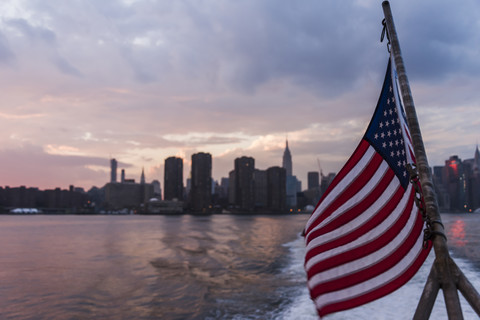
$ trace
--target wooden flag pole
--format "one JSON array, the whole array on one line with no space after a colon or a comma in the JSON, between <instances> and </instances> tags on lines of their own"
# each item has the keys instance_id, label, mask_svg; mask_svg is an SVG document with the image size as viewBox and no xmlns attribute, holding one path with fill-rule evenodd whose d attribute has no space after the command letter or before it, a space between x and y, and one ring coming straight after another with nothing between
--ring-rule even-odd
<instances>
[{"instance_id":1,"label":"wooden flag pole","mask_svg":"<svg viewBox=\"0 0 480 320\"><path fill-rule=\"evenodd\" d=\"M428 319L440 287L443 292L449 319L463 319L457 288L461 291L476 313L480 316L480 295L466 278L449 255L444 228L438 209L438 205L421 133L409 84L405 69L398 39L389 2L385 0L382 4L385 18L387 33L391 44L391 48L399 80L400 87L417 163L418 173L425 204L427 218L431 224L431 230L433 245L435 253L435 259L413 319Z\"/></svg>"}]
</instances>

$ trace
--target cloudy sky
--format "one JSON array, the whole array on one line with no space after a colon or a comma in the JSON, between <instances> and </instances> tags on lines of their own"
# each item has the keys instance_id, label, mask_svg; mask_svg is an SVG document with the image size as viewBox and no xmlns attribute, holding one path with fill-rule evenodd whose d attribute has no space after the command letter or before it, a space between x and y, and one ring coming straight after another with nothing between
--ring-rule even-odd
<instances>
[{"instance_id":1,"label":"cloudy sky","mask_svg":"<svg viewBox=\"0 0 480 320\"><path fill-rule=\"evenodd\" d=\"M184 157L185 179L189 175L191 154L202 151L213 154L213 178L227 177L235 158L242 155L254 157L259 170L280 164L287 135L293 159L293 171L306 187L307 171L319 171L319 163L324 173L338 171L360 140L373 112L381 87L388 57L385 43L379 43L383 15L381 1L354 0L182 0L5 0L0 6L0 186L66 187L71 184L88 189L93 185L102 186L109 180L109 158L116 158L129 178L139 179L143 166L148 180L163 180L163 159L174 155ZM453 153L463 159L472 158L480 133L480 4L477 0L453 1L390 1L430 164L439 166Z\"/></svg>"}]
</instances>

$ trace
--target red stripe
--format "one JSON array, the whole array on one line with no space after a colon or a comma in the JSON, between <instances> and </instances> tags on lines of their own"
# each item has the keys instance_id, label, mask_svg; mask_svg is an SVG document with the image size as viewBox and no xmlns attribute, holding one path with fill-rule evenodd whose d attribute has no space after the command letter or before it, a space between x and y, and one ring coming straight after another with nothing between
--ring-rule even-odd
<instances>
[{"instance_id":1,"label":"red stripe","mask_svg":"<svg viewBox=\"0 0 480 320\"><path fill-rule=\"evenodd\" d=\"M335 187L353 168L364 155L370 146L368 142L362 139L361 141L352 155L344 166L335 177L317 204L313 212L314 214L317 209L326 197Z\"/></svg>"},{"instance_id":2,"label":"red stripe","mask_svg":"<svg viewBox=\"0 0 480 320\"><path fill-rule=\"evenodd\" d=\"M423 229L423 219L418 215L413 228L409 236L404 243L388 256L365 269L355 272L334 280L319 284L315 287L311 289L311 294L313 297L317 297L322 294L343 289L365 281L383 273L393 267L400 262L402 258L404 258L415 244ZM395 232L393 229L391 233Z\"/></svg>"},{"instance_id":3,"label":"red stripe","mask_svg":"<svg viewBox=\"0 0 480 320\"><path fill-rule=\"evenodd\" d=\"M320 317L324 316L331 313L353 308L367 303L385 296L398 289L410 280L422 265L429 253L431 248L431 242L429 241L427 249L422 250L410 267L403 273L393 280L378 288L364 294L351 299L327 305L317 310Z\"/></svg>"},{"instance_id":4,"label":"red stripe","mask_svg":"<svg viewBox=\"0 0 480 320\"><path fill-rule=\"evenodd\" d=\"M305 259L307 263L309 259L321 253L346 244L351 242L361 236L365 234L376 227L385 220L396 207L401 200L405 193L404 188L398 188L394 194L382 208L372 218L362 225L348 233L331 241L312 248L307 251Z\"/></svg>"},{"instance_id":5,"label":"red stripe","mask_svg":"<svg viewBox=\"0 0 480 320\"><path fill-rule=\"evenodd\" d=\"M309 232L329 216L337 209L361 190L367 184L369 180L375 173L378 169L380 165L383 161L383 158L377 153L375 153L371 160L365 167L359 176L356 177L344 190L328 207L324 209L314 222L310 225L306 232L307 236L307 239L310 238Z\"/></svg>"},{"instance_id":6,"label":"red stripe","mask_svg":"<svg viewBox=\"0 0 480 320\"><path fill-rule=\"evenodd\" d=\"M385 190L391 182L395 176L395 173L389 167L377 185L372 189L368 195L355 205L322 227L309 233L307 237L307 245L312 240L321 235L337 229L346 223L356 218L368 209L378 198ZM327 215L329 215L341 205L345 203L345 199L340 199L344 202L340 204L334 204L337 206L326 208ZM348 199L352 197L347 189ZM361 180L363 175L358 178ZM371 175L367 171L366 174ZM359 192L355 189L355 193Z\"/></svg>"},{"instance_id":7,"label":"red stripe","mask_svg":"<svg viewBox=\"0 0 480 320\"><path fill-rule=\"evenodd\" d=\"M372 253L380 249L385 246L397 236L399 232L403 229L410 216L414 201L413 200L413 195L411 194L409 201L403 211L397 222L388 229L379 237L361 246L334 256L328 258L317 263L306 272L309 279L318 273L343 264L359 259ZM414 227L416 231L418 229L421 233L423 222L419 214L415 223L418 223L418 219L420 219L420 225ZM409 239L402 245L403 248L410 239ZM416 241L418 235L412 240ZM414 245L411 243L410 247ZM338 280L342 282L344 281Z\"/></svg>"}]
</instances>

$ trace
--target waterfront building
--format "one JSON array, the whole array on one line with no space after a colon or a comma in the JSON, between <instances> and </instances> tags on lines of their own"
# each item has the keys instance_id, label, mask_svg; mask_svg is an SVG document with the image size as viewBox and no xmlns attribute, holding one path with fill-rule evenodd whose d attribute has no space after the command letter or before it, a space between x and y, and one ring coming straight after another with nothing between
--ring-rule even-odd
<instances>
[{"instance_id":1,"label":"waterfront building","mask_svg":"<svg viewBox=\"0 0 480 320\"><path fill-rule=\"evenodd\" d=\"M256 210L265 210L268 206L268 186L267 171L263 170L255 169L253 174L254 186L254 206Z\"/></svg>"},{"instance_id":2,"label":"waterfront building","mask_svg":"<svg viewBox=\"0 0 480 320\"><path fill-rule=\"evenodd\" d=\"M443 176L443 180L448 193L450 198L450 209L454 211L465 211L467 207L466 198L466 186L465 173L464 166L460 158L456 155L449 157L449 159L445 161Z\"/></svg>"},{"instance_id":3,"label":"waterfront building","mask_svg":"<svg viewBox=\"0 0 480 320\"><path fill-rule=\"evenodd\" d=\"M164 200L170 200L177 199L181 201L183 200L184 187L183 186L183 159L176 157L170 157L165 159L164 172Z\"/></svg>"},{"instance_id":4,"label":"waterfront building","mask_svg":"<svg viewBox=\"0 0 480 320\"><path fill-rule=\"evenodd\" d=\"M286 190L287 178L286 169L275 166L267 169L267 205L268 209L274 212L280 213L286 211L286 201L287 195Z\"/></svg>"},{"instance_id":5,"label":"waterfront building","mask_svg":"<svg viewBox=\"0 0 480 320\"><path fill-rule=\"evenodd\" d=\"M190 208L195 212L202 213L210 212L212 208L211 202L212 200L212 159L211 154L201 152L192 155L191 176L190 204Z\"/></svg>"},{"instance_id":6,"label":"waterfront building","mask_svg":"<svg viewBox=\"0 0 480 320\"><path fill-rule=\"evenodd\" d=\"M230 206L235 206L236 200L235 196L236 196L235 174L235 170L231 170L229 173L228 184L228 202Z\"/></svg>"},{"instance_id":7,"label":"waterfront building","mask_svg":"<svg viewBox=\"0 0 480 320\"><path fill-rule=\"evenodd\" d=\"M243 156L235 159L234 163L235 177L235 204L240 210L245 211L253 211L255 206L254 183L254 179L255 163L254 158L250 157Z\"/></svg>"},{"instance_id":8,"label":"waterfront building","mask_svg":"<svg viewBox=\"0 0 480 320\"><path fill-rule=\"evenodd\" d=\"M111 159L111 177L110 182L112 183L116 183L117 181L117 162L115 158Z\"/></svg>"},{"instance_id":9,"label":"waterfront building","mask_svg":"<svg viewBox=\"0 0 480 320\"><path fill-rule=\"evenodd\" d=\"M315 171L316 172L308 172L307 176L308 178L308 189L314 189L319 187L320 186L319 173Z\"/></svg>"},{"instance_id":10,"label":"waterfront building","mask_svg":"<svg viewBox=\"0 0 480 320\"><path fill-rule=\"evenodd\" d=\"M286 174L287 176L291 176L293 175L292 166L292 158L291 153L288 146L288 140L286 140L286 146L283 154L282 163L282 167L286 169Z\"/></svg>"},{"instance_id":11,"label":"waterfront building","mask_svg":"<svg viewBox=\"0 0 480 320\"><path fill-rule=\"evenodd\" d=\"M141 177L140 180L140 184L145 184L145 179L144 168L142 167Z\"/></svg>"}]
</instances>

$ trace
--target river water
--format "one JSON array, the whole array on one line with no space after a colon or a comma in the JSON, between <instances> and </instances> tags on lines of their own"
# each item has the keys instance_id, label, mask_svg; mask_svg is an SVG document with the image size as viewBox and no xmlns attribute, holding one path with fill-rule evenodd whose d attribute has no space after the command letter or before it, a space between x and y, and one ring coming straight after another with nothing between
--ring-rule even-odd
<instances>
[{"instance_id":1,"label":"river water","mask_svg":"<svg viewBox=\"0 0 480 320\"><path fill-rule=\"evenodd\" d=\"M57 216L36 215L32 216L0 216L0 319L285 319L317 319L316 313L307 293L303 268L304 246L300 233L308 219L307 215L251 216L229 215L193 216ZM326 319L408 319L412 316L433 259L432 255L416 276L406 285L391 295L359 308L327 316ZM457 263L475 286L480 289L480 248L480 215L448 215L442 217L448 231L450 249ZM441 294L434 308L432 319L447 319ZM462 301L465 319L477 319L470 307Z\"/></svg>"}]
</instances>

